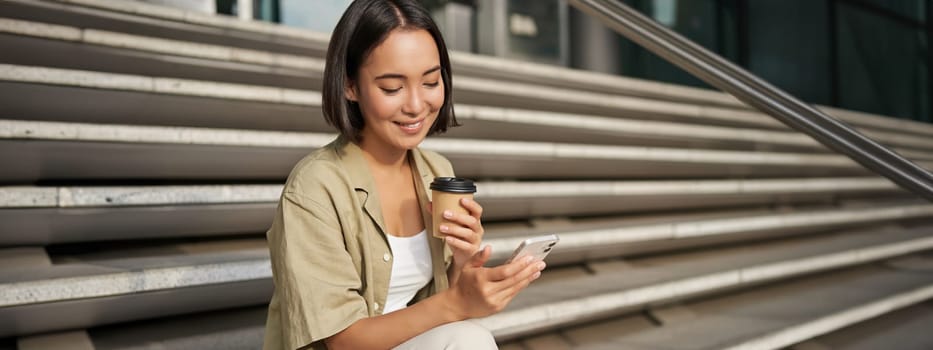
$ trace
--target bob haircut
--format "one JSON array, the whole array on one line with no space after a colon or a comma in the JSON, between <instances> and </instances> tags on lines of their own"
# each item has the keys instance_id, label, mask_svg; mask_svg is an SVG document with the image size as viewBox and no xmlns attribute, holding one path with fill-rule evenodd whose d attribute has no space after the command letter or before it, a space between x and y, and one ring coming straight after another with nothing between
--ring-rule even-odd
<instances>
[{"instance_id":1,"label":"bob haircut","mask_svg":"<svg viewBox=\"0 0 933 350\"><path fill-rule=\"evenodd\" d=\"M355 142L360 142L364 121L359 106L345 98L345 88L348 81L357 81L360 67L372 50L386 39L392 30L425 30L433 37L440 59L440 71L445 90L444 100L435 123L431 126L428 135L446 132L448 128L461 125L456 121L452 105L451 65L445 43L437 26L425 8L415 0L357 0L352 2L342 16L334 30L329 43L323 79L322 104L323 113L327 123L336 128L344 136Z\"/></svg>"}]
</instances>

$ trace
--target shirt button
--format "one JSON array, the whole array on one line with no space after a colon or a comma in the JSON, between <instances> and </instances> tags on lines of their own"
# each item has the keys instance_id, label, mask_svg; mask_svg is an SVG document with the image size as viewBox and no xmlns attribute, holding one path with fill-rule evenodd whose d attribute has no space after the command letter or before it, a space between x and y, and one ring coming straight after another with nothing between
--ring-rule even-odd
<instances>
[{"instance_id":1,"label":"shirt button","mask_svg":"<svg viewBox=\"0 0 933 350\"><path fill-rule=\"evenodd\" d=\"M379 310L380 308L380 304L377 302L374 303L374 308L375 310Z\"/></svg>"},{"instance_id":2,"label":"shirt button","mask_svg":"<svg viewBox=\"0 0 933 350\"><path fill-rule=\"evenodd\" d=\"M383 256L383 260L386 262L390 261L391 259L391 255L389 253L385 253Z\"/></svg>"}]
</instances>

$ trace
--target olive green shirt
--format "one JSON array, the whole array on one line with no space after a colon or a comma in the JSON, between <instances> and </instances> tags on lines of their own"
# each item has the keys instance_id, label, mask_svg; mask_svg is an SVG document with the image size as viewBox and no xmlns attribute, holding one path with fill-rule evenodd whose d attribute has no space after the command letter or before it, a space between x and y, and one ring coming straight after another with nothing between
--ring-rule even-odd
<instances>
[{"instance_id":1,"label":"olive green shirt","mask_svg":"<svg viewBox=\"0 0 933 350\"><path fill-rule=\"evenodd\" d=\"M393 258L387 239L380 201L368 166L360 147L340 136L334 142L309 154L294 167L284 187L272 225L267 234L273 271L274 291L269 307L263 349L326 348L322 340L342 331L359 319L380 315L386 301ZM435 176L454 176L449 160L433 152L415 149L408 152L415 182L425 227L431 228L431 215L426 211L430 193L429 185ZM429 238L433 268L433 280L415 296L413 303L448 288L446 270L452 256L441 240Z\"/></svg>"}]
</instances>

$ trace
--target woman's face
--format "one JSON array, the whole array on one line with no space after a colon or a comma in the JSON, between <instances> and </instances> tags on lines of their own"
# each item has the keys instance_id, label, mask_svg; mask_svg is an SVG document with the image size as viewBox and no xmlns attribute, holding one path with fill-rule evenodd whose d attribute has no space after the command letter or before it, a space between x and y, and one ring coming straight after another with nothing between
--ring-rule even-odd
<instances>
[{"instance_id":1,"label":"woman's face","mask_svg":"<svg viewBox=\"0 0 933 350\"><path fill-rule=\"evenodd\" d=\"M415 148L424 140L435 121L444 100L445 88L441 77L439 56L436 45L431 35L426 30L393 30L380 45L376 46L362 64L359 70L356 82L351 82L345 92L347 98L358 102L364 121L362 133L362 144L404 150Z\"/></svg>"}]
</instances>

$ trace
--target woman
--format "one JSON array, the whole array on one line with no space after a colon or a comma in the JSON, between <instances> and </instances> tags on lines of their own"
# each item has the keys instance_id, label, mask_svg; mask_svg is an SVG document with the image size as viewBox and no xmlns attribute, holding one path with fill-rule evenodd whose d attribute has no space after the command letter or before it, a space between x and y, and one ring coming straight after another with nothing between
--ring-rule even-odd
<instances>
[{"instance_id":1,"label":"woman","mask_svg":"<svg viewBox=\"0 0 933 350\"><path fill-rule=\"evenodd\" d=\"M457 224L440 228L446 239L435 239L426 231L431 221L428 185L437 176L454 176L449 162L438 154L417 149L426 136L457 125L452 108L450 65L444 41L428 13L414 0L356 0L348 7L335 29L328 49L323 88L323 109L326 120L341 132L336 141L308 155L295 166L284 188L274 222L267 234L271 253L275 290L269 309L265 342L266 349L394 349L480 349L497 347L489 332L468 320L501 311L514 296L540 275L545 263L522 259L490 269L483 266L492 250L479 247L484 232L481 222L482 207L472 199L460 202L470 215L444 215Z\"/></svg>"}]
</instances>

